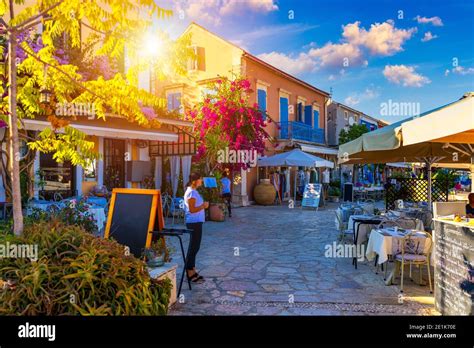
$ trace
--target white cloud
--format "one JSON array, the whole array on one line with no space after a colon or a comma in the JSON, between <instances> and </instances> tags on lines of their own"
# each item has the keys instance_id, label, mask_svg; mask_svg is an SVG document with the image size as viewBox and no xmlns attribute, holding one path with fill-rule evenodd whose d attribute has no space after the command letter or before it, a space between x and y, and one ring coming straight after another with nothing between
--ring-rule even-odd
<instances>
[{"instance_id":1,"label":"white cloud","mask_svg":"<svg viewBox=\"0 0 474 348\"><path fill-rule=\"evenodd\" d=\"M372 87L367 87L362 93L358 92L355 92L351 94L347 97L344 99L346 105L353 106L358 104L362 101L374 99L378 97L380 95L378 90L376 88Z\"/></svg>"},{"instance_id":2,"label":"white cloud","mask_svg":"<svg viewBox=\"0 0 474 348\"><path fill-rule=\"evenodd\" d=\"M286 72L291 74L298 75L302 73L314 71L316 64L308 55L304 53L300 53L297 57L293 57L282 53L274 52L257 55L259 58L272 65Z\"/></svg>"},{"instance_id":3,"label":"white cloud","mask_svg":"<svg viewBox=\"0 0 474 348\"><path fill-rule=\"evenodd\" d=\"M458 66L450 70L448 69L446 70L444 75L447 76L448 76L450 72L454 74L463 75L463 76L465 75L474 74L474 68L470 67L471 68L467 68L460 66Z\"/></svg>"},{"instance_id":4,"label":"white cloud","mask_svg":"<svg viewBox=\"0 0 474 348\"><path fill-rule=\"evenodd\" d=\"M430 41L437 38L439 37L436 35L434 35L429 31L425 33L423 39L422 37L421 41L424 42Z\"/></svg>"},{"instance_id":5,"label":"white cloud","mask_svg":"<svg viewBox=\"0 0 474 348\"><path fill-rule=\"evenodd\" d=\"M383 71L383 74L387 79L389 81L396 84L402 84L407 87L420 87L431 82L428 78L420 74L415 72L415 68L410 66L402 65L386 65Z\"/></svg>"},{"instance_id":6,"label":"white cloud","mask_svg":"<svg viewBox=\"0 0 474 348\"><path fill-rule=\"evenodd\" d=\"M338 67L343 66L348 67L368 65L367 55L378 56L391 56L398 52L403 50L402 45L416 32L417 28L403 29L396 29L392 20L387 20L386 22L372 24L369 30L361 27L359 21L342 26L343 31L342 36L341 43L334 43L328 42L323 47L317 48L313 48L309 51L309 55L318 60L321 66L332 67ZM346 61L347 65L343 65Z\"/></svg>"},{"instance_id":7,"label":"white cloud","mask_svg":"<svg viewBox=\"0 0 474 348\"><path fill-rule=\"evenodd\" d=\"M233 13L245 11L249 10L254 12L265 13L274 11L278 10L278 6L275 4L274 0L227 0L223 2L222 6L220 9L219 14L224 15L232 14Z\"/></svg>"},{"instance_id":8,"label":"white cloud","mask_svg":"<svg viewBox=\"0 0 474 348\"><path fill-rule=\"evenodd\" d=\"M348 43L338 44L328 43L320 48L316 48L310 49L308 54L313 58L319 61L319 65L323 67L333 67L352 66L356 66L367 65L367 61L364 59L363 54L359 47Z\"/></svg>"},{"instance_id":9,"label":"white cloud","mask_svg":"<svg viewBox=\"0 0 474 348\"><path fill-rule=\"evenodd\" d=\"M436 16L428 18L426 17L422 17L419 15L418 15L413 19L415 20L420 24L431 24L434 26L443 26L443 23L440 17Z\"/></svg>"},{"instance_id":10,"label":"white cloud","mask_svg":"<svg viewBox=\"0 0 474 348\"><path fill-rule=\"evenodd\" d=\"M237 13L247 12L266 13L278 10L275 0L186 0L176 2L176 9L178 13L182 13L190 19L217 26L222 23L222 17L223 17Z\"/></svg>"},{"instance_id":11,"label":"white cloud","mask_svg":"<svg viewBox=\"0 0 474 348\"><path fill-rule=\"evenodd\" d=\"M350 44L362 46L368 49L371 55L389 56L403 50L402 46L404 42L412 37L412 36L417 30L416 28L404 29L396 29L393 20L388 20L385 22L372 24L369 30L360 27L360 23L359 21L343 26L343 36Z\"/></svg>"}]
</instances>

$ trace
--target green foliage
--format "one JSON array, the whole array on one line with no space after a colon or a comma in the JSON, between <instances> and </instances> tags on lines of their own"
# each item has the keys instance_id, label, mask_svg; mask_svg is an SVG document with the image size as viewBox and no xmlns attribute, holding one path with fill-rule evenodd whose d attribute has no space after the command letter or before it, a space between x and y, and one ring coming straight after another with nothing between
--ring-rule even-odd
<instances>
[{"instance_id":1,"label":"green foliage","mask_svg":"<svg viewBox=\"0 0 474 348\"><path fill-rule=\"evenodd\" d=\"M455 186L456 182L458 179L458 175L456 174L456 170L444 169L438 169L432 176L432 178L440 182L444 182L447 183L449 189L453 188Z\"/></svg>"},{"instance_id":2,"label":"green foliage","mask_svg":"<svg viewBox=\"0 0 474 348\"><path fill-rule=\"evenodd\" d=\"M0 235L0 242L5 244L7 237L10 243L38 245L38 258L35 263L26 258L0 258L0 314L6 315L166 315L168 306L171 286L169 280L157 281L150 278L144 262L132 256L124 256L124 247L113 240L105 240L91 235L77 226L69 226L55 222L41 222L26 226L23 236Z\"/></svg>"},{"instance_id":3,"label":"green foliage","mask_svg":"<svg viewBox=\"0 0 474 348\"><path fill-rule=\"evenodd\" d=\"M339 144L343 144L351 141L356 139L362 135L368 132L368 130L366 126L362 124L353 124L353 125L349 127L348 132L344 129L341 130L339 136Z\"/></svg>"},{"instance_id":4,"label":"green foliage","mask_svg":"<svg viewBox=\"0 0 474 348\"><path fill-rule=\"evenodd\" d=\"M57 210L47 211L33 207L31 214L26 218L27 222L38 222L57 221L67 225L73 225L78 226L90 233L94 232L97 228L93 215L89 211L89 206L84 199L79 200L71 200L70 202L62 203L58 203L59 207Z\"/></svg>"},{"instance_id":5,"label":"green foliage","mask_svg":"<svg viewBox=\"0 0 474 348\"><path fill-rule=\"evenodd\" d=\"M339 188L341 187L341 181L339 180L334 180L330 182L329 185L330 187L334 187Z\"/></svg>"},{"instance_id":6,"label":"green foliage","mask_svg":"<svg viewBox=\"0 0 474 348\"><path fill-rule=\"evenodd\" d=\"M161 45L158 57L148 56L143 52L145 36L152 28L153 20L170 17L173 13L156 5L154 0L101 0L93 1L71 0L66 1L48 0L38 0L29 2L6 25L23 27L38 19L42 21L43 27L41 34L32 33L35 39L22 41L17 49L25 57L17 66L17 93L18 107L17 112L19 119L47 116L52 126L42 131L37 139L28 143L32 149L54 154L53 158L60 162L68 161L85 166L98 157L93 151L93 143L86 140L85 135L68 124L75 119L70 116L64 118L59 126L55 111L58 103L94 104L95 118L106 120L106 116L118 116L146 127L159 127L159 122L150 119L144 108L157 111L166 107L166 101L138 87L138 72L152 69L158 78L165 78L173 74L186 74L186 62L193 54L188 35L173 42L166 33L154 30L153 37L156 43L159 36ZM41 103L39 91L44 88L52 92L51 102L46 105ZM126 48L129 65L127 73L118 71L118 62L122 60ZM8 110L9 97L1 84L0 93L5 96L0 101L0 111ZM6 0L0 0L0 13L8 10ZM81 28L89 31L88 37L81 37ZM1 50L5 51L7 40L1 40ZM47 8L51 9L42 17L36 17ZM7 76L7 71L3 70L0 75ZM107 64L97 64L98 60Z\"/></svg>"},{"instance_id":7,"label":"green foliage","mask_svg":"<svg viewBox=\"0 0 474 348\"><path fill-rule=\"evenodd\" d=\"M341 192L339 187L330 186L328 190L328 195L332 197L339 197L341 196Z\"/></svg>"}]
</instances>

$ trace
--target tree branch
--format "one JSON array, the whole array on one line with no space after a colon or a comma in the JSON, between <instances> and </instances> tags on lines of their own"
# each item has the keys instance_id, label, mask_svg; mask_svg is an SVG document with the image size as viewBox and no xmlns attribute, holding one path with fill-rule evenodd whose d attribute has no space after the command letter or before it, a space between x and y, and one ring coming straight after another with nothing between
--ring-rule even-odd
<instances>
[{"instance_id":1,"label":"tree branch","mask_svg":"<svg viewBox=\"0 0 474 348\"><path fill-rule=\"evenodd\" d=\"M60 1L52 5L38 14L13 27L9 29L15 31L13 30L24 29L20 27L22 27L28 24L37 19L42 17L48 12L52 10L63 3L65 1L63 0ZM10 0L11 3L12 0ZM13 17L10 18L13 19Z\"/></svg>"}]
</instances>

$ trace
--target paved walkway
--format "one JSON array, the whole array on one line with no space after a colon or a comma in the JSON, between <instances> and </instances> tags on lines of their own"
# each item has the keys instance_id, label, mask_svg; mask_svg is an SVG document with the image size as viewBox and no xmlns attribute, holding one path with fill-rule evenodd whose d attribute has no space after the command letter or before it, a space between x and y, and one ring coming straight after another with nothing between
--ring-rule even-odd
<instances>
[{"instance_id":1,"label":"paved walkway","mask_svg":"<svg viewBox=\"0 0 474 348\"><path fill-rule=\"evenodd\" d=\"M407 281L403 303L399 303L399 286L384 286L382 273L376 274L372 262L363 262L356 271L348 258L325 258L325 246L336 240L338 233L334 225L334 212L336 205L318 211L304 210L300 208L252 206L233 210L234 216L223 223L207 222L204 226L204 233L200 252L197 257L197 269L206 279L206 283L194 285L192 291L188 291L187 284L183 285L181 303L176 303L170 311L169 315L404 315L419 315L434 314L433 301L427 286L418 286ZM178 263L181 256L175 252L173 257Z\"/></svg>"}]
</instances>

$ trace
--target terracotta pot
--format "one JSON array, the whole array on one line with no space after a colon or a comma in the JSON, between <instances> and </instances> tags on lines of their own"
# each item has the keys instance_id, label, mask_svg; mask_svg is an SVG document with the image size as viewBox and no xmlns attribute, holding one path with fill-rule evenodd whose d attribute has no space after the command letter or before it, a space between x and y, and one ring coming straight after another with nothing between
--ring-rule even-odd
<instances>
[{"instance_id":1,"label":"terracotta pot","mask_svg":"<svg viewBox=\"0 0 474 348\"><path fill-rule=\"evenodd\" d=\"M271 205L275 202L276 192L275 187L271 184L269 179L262 179L260 183L261 184L256 185L254 189L254 198L257 204L262 205Z\"/></svg>"},{"instance_id":2,"label":"terracotta pot","mask_svg":"<svg viewBox=\"0 0 474 348\"><path fill-rule=\"evenodd\" d=\"M210 203L209 208L209 217L211 221L216 221L221 222L225 220L225 204L221 203Z\"/></svg>"}]
</instances>

